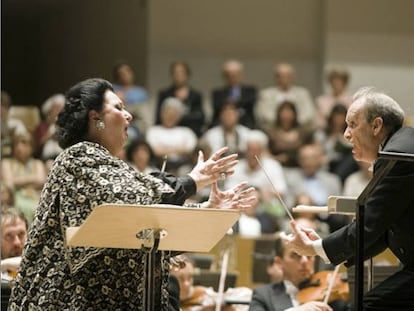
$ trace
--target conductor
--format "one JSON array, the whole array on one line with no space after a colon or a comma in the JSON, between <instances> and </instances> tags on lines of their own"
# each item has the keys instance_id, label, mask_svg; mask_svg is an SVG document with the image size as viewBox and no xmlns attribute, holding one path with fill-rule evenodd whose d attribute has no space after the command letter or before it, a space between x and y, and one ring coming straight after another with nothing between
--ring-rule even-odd
<instances>
[{"instance_id":1,"label":"conductor","mask_svg":"<svg viewBox=\"0 0 414 311\"><path fill-rule=\"evenodd\" d=\"M414 228L413 224L414 214L414 162L407 162L401 161L396 163L389 173L376 187L367 201L365 207L364 234L364 253L365 259L372 257L389 248L396 255L403 265L403 269L388 278L365 294L363 301L364 310L414 310ZM381 166L385 165L385 161L377 158L379 150L400 153L414 153L414 129L409 127L403 127L404 113L395 100L383 93L378 92L371 88L362 88L354 95L353 102L347 113L346 119L347 127L343 136L354 146L352 150L355 160L373 163L374 175ZM352 265L355 260L356 238L356 226L355 222L345 226L323 239L319 238L314 231L300 227L292 221L291 226L294 233L284 238L299 253L303 255L319 255L326 261L336 265L344 262L348 265Z\"/></svg>"}]
</instances>

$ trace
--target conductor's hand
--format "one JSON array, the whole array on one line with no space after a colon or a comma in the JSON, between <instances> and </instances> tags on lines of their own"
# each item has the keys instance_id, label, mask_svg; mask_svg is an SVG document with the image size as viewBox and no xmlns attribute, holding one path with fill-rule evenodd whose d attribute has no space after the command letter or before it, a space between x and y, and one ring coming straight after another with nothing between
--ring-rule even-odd
<instances>
[{"instance_id":1,"label":"conductor's hand","mask_svg":"<svg viewBox=\"0 0 414 311\"><path fill-rule=\"evenodd\" d=\"M228 209L241 209L241 210L249 208L256 203L257 199L258 198L254 195L256 190L252 187L243 190L243 188L247 186L247 182L243 182L230 189L226 191L221 191L218 187L217 183L213 183L209 199L209 207L213 208Z\"/></svg>"},{"instance_id":2,"label":"conductor's hand","mask_svg":"<svg viewBox=\"0 0 414 311\"><path fill-rule=\"evenodd\" d=\"M301 255L306 256L312 256L316 255L316 251L314 249L313 245L313 241L320 239L317 233L313 230L308 228L304 228L297 225L295 221L291 221L290 224L293 234L287 235L284 233L280 234L281 238L289 245L291 246L294 251Z\"/></svg>"},{"instance_id":3,"label":"conductor's hand","mask_svg":"<svg viewBox=\"0 0 414 311\"><path fill-rule=\"evenodd\" d=\"M234 172L234 167L238 162L237 158L238 156L237 154L233 154L226 156L222 156L228 151L228 147L224 147L215 152L211 155L209 159L204 160L204 155L202 151L199 151L198 160L196 165L189 174L189 175L195 182L197 186L197 191L217 181L224 176L226 177L232 175Z\"/></svg>"}]
</instances>

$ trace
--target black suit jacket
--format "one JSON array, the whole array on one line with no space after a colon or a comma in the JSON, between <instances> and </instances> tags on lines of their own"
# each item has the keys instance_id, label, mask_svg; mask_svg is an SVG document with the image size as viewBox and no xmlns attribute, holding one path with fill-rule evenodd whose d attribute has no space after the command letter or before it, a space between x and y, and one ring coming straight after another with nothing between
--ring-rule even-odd
<instances>
[{"instance_id":1,"label":"black suit jacket","mask_svg":"<svg viewBox=\"0 0 414 311\"><path fill-rule=\"evenodd\" d=\"M365 225L364 238L365 258L373 257L389 247L405 266L414 267L414 162L401 161L396 163L388 175L379 183L366 203L365 210ZM335 265L345 261L353 264L356 245L356 224L352 223L340 229L322 241L323 248L331 262ZM390 137L383 149L384 151L404 153L414 153L414 128L402 128ZM374 174L377 169L385 164L384 160L378 160L374 166Z\"/></svg>"},{"instance_id":2,"label":"black suit jacket","mask_svg":"<svg viewBox=\"0 0 414 311\"><path fill-rule=\"evenodd\" d=\"M274 283L265 285L254 289L252 299L249 307L249 311L282 311L289 308L293 306L290 296L286 293L286 289L284 283L283 282L279 283Z\"/></svg>"},{"instance_id":3,"label":"black suit jacket","mask_svg":"<svg viewBox=\"0 0 414 311\"><path fill-rule=\"evenodd\" d=\"M252 86L241 86L241 91L240 98L237 103L240 109L240 119L239 123L246 126L250 128L256 128L256 123L254 113L255 106L257 98L257 89ZM228 99L230 94L231 88L229 87L226 87L213 90L212 95L213 115L211 123L211 127L215 126L219 124L219 117L222 104Z\"/></svg>"},{"instance_id":4,"label":"black suit jacket","mask_svg":"<svg viewBox=\"0 0 414 311\"><path fill-rule=\"evenodd\" d=\"M192 129L198 137L201 136L205 122L205 114L203 110L201 93L197 91L192 88L190 88L188 96L183 103L186 108L186 112L182 117L180 121L179 125L188 127ZM171 97L175 97L175 88L176 87L172 86L168 88L159 92L157 103L156 114L155 118L156 124L160 124L160 109L163 102L166 98Z\"/></svg>"}]
</instances>

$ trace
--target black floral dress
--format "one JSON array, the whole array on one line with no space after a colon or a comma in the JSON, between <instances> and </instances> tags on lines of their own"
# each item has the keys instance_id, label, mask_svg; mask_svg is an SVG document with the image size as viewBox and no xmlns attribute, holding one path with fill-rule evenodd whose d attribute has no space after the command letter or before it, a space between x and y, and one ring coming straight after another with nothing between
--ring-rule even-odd
<instances>
[{"instance_id":1,"label":"black floral dress","mask_svg":"<svg viewBox=\"0 0 414 311\"><path fill-rule=\"evenodd\" d=\"M80 226L94 208L105 203L147 204L164 203L182 204L184 200L195 192L195 185L190 177L177 178L159 173L157 177L138 173L125 162L111 155L108 150L98 144L87 142L81 142L63 151L56 159L43 190L34 221L30 229L28 239L24 251L21 268L10 298L9 310L141 310L145 291L144 268L146 254L138 250L98 248L69 247L65 246L65 232L67 227ZM168 258L160 251L157 255L156 278L156 310L165 310L168 305Z\"/></svg>"}]
</instances>

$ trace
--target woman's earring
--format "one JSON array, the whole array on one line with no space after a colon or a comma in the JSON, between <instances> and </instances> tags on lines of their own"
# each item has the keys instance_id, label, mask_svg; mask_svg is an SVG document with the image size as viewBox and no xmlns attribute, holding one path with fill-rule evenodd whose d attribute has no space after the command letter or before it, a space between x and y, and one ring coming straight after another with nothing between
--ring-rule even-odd
<instances>
[{"instance_id":1,"label":"woman's earring","mask_svg":"<svg viewBox=\"0 0 414 311\"><path fill-rule=\"evenodd\" d=\"M97 120L95 124L96 127L98 131L103 130L105 127L105 123L101 120Z\"/></svg>"}]
</instances>

